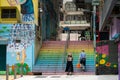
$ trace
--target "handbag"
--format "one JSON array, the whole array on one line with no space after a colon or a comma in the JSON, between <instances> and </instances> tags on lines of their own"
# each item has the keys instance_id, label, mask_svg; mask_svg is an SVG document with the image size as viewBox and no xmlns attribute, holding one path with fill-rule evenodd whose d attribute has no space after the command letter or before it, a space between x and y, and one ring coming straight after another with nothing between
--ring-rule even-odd
<instances>
[{"instance_id":1,"label":"handbag","mask_svg":"<svg viewBox=\"0 0 120 80\"><path fill-rule=\"evenodd\" d=\"M76 66L76 68L80 68L81 67L80 63L77 63Z\"/></svg>"}]
</instances>

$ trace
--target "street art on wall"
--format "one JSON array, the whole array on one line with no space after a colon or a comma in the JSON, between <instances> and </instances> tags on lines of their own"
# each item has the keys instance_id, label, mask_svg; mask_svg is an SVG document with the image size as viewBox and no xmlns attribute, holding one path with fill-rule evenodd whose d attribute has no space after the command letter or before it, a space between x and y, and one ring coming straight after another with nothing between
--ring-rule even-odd
<instances>
[{"instance_id":1,"label":"street art on wall","mask_svg":"<svg viewBox=\"0 0 120 80\"><path fill-rule=\"evenodd\" d=\"M23 68L25 74L29 71L33 70L32 69L32 65L34 64L34 44L35 46L34 41L35 33L34 16L34 12L33 1L31 0L7 0L10 6L13 6L20 5L21 9L20 7L21 11L20 10L21 14L21 18L22 18L21 20L22 24L0 24L0 36L3 37L8 38L9 40L7 48L7 64L8 64L13 67L9 70L10 74L13 74L14 70L14 63L19 68L22 64L24 68L24 70ZM17 72L18 73L21 71L18 69Z\"/></svg>"},{"instance_id":2,"label":"street art on wall","mask_svg":"<svg viewBox=\"0 0 120 80\"><path fill-rule=\"evenodd\" d=\"M21 51L22 48L27 48L30 44L31 46L32 41L33 42L35 34L34 26L30 24L13 24L10 31L10 44L8 46L8 50L10 48L9 52L11 49L12 48L13 48L11 52L12 52L14 49L16 53L17 52Z\"/></svg>"},{"instance_id":3,"label":"street art on wall","mask_svg":"<svg viewBox=\"0 0 120 80\"><path fill-rule=\"evenodd\" d=\"M27 1L25 0L7 0L10 5L12 6L20 4L23 4Z\"/></svg>"},{"instance_id":4,"label":"street art on wall","mask_svg":"<svg viewBox=\"0 0 120 80\"><path fill-rule=\"evenodd\" d=\"M104 74L117 74L118 72L118 63L112 60L111 58L116 56L110 54L118 54L116 53L110 53L110 46L112 46L108 43L110 42L104 43L104 41L102 42L103 41L96 43L100 45L97 45L96 50L97 54L96 52L96 74L101 74L99 75Z\"/></svg>"},{"instance_id":5,"label":"street art on wall","mask_svg":"<svg viewBox=\"0 0 120 80\"><path fill-rule=\"evenodd\" d=\"M108 45L104 45L102 46L98 46L97 45L96 50L99 54L103 54L103 53L107 55L109 54L108 47Z\"/></svg>"},{"instance_id":6,"label":"street art on wall","mask_svg":"<svg viewBox=\"0 0 120 80\"><path fill-rule=\"evenodd\" d=\"M32 69L34 49L32 48L34 48L34 44L35 30L35 25L33 24L0 24L0 37L8 38L9 40L7 48L7 64L11 65L12 66L13 66L12 68L14 68L14 65L15 63L19 68L22 64L23 65L25 70L24 73L25 73L31 70ZM9 69L11 70L10 73L11 74L13 74L14 70L13 72L13 69ZM19 70L17 70L18 72L19 74ZM27 69L26 67L27 65Z\"/></svg>"},{"instance_id":7,"label":"street art on wall","mask_svg":"<svg viewBox=\"0 0 120 80\"><path fill-rule=\"evenodd\" d=\"M27 0L26 3L20 5L21 7L22 18L22 22L26 23L30 22L28 23L34 23L34 9L32 0Z\"/></svg>"},{"instance_id":8,"label":"street art on wall","mask_svg":"<svg viewBox=\"0 0 120 80\"><path fill-rule=\"evenodd\" d=\"M21 13L24 14L33 14L34 13L34 9L32 0L26 0L26 2L25 3L20 5L21 7Z\"/></svg>"},{"instance_id":9,"label":"street art on wall","mask_svg":"<svg viewBox=\"0 0 120 80\"><path fill-rule=\"evenodd\" d=\"M0 23L0 37L4 37L9 38L10 34L10 29L11 28L7 27L7 25L1 25Z\"/></svg>"},{"instance_id":10,"label":"street art on wall","mask_svg":"<svg viewBox=\"0 0 120 80\"><path fill-rule=\"evenodd\" d=\"M34 14L23 14L22 17L22 22L25 23L32 23L30 24L34 23Z\"/></svg>"},{"instance_id":11,"label":"street art on wall","mask_svg":"<svg viewBox=\"0 0 120 80\"><path fill-rule=\"evenodd\" d=\"M16 5L20 5L21 6L21 10L22 18L21 22L26 24L27 23L31 24L34 23L34 9L32 0L8 0L8 3L12 6Z\"/></svg>"}]
</instances>

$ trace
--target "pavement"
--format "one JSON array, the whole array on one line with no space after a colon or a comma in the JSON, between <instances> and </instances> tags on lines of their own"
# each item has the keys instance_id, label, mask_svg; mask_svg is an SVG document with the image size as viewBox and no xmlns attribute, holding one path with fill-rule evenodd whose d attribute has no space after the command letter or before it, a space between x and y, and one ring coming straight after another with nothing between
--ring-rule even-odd
<instances>
[{"instance_id":1,"label":"pavement","mask_svg":"<svg viewBox=\"0 0 120 80\"><path fill-rule=\"evenodd\" d=\"M6 75L0 75L0 80L6 80ZM14 80L14 75L9 75L9 79L8 77L9 80ZM20 77L20 75L15 76L19 79Z\"/></svg>"},{"instance_id":2,"label":"pavement","mask_svg":"<svg viewBox=\"0 0 120 80\"><path fill-rule=\"evenodd\" d=\"M22 77L19 75L17 75L17 79L14 79L14 76L12 75L9 76L9 80L119 80L118 77L118 75L90 75L92 74L88 75L90 74L87 75L83 74L85 75L81 74L83 75L76 74L78 75L70 75L60 74L58 75L23 75L23 77ZM0 80L6 80L6 76L4 75L0 75Z\"/></svg>"},{"instance_id":3,"label":"pavement","mask_svg":"<svg viewBox=\"0 0 120 80\"><path fill-rule=\"evenodd\" d=\"M27 75L28 76L24 76L20 78L14 80L118 80L118 75L38 75L34 76L36 75L33 76L29 75L31 76Z\"/></svg>"}]
</instances>

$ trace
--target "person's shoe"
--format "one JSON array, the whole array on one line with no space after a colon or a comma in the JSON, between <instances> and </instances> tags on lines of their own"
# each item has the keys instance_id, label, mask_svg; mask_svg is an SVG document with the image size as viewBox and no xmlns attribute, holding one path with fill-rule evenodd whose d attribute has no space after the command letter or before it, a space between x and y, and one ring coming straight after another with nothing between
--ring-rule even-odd
<instances>
[{"instance_id":1,"label":"person's shoe","mask_svg":"<svg viewBox=\"0 0 120 80\"><path fill-rule=\"evenodd\" d=\"M69 75L72 75L72 72L70 72Z\"/></svg>"},{"instance_id":2,"label":"person's shoe","mask_svg":"<svg viewBox=\"0 0 120 80\"><path fill-rule=\"evenodd\" d=\"M66 74L69 75L69 72Z\"/></svg>"},{"instance_id":3,"label":"person's shoe","mask_svg":"<svg viewBox=\"0 0 120 80\"><path fill-rule=\"evenodd\" d=\"M82 70L85 72L85 69Z\"/></svg>"}]
</instances>

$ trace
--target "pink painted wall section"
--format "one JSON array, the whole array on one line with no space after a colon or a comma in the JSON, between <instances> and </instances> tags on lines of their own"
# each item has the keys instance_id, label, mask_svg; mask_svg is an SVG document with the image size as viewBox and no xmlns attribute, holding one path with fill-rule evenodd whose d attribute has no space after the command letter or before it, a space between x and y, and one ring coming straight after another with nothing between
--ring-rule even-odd
<instances>
[{"instance_id":1,"label":"pink painted wall section","mask_svg":"<svg viewBox=\"0 0 120 80\"><path fill-rule=\"evenodd\" d=\"M96 49L96 51L100 54L104 54L108 55L109 53L108 49L109 51L109 46L108 45L104 45L102 46L98 46Z\"/></svg>"}]
</instances>

